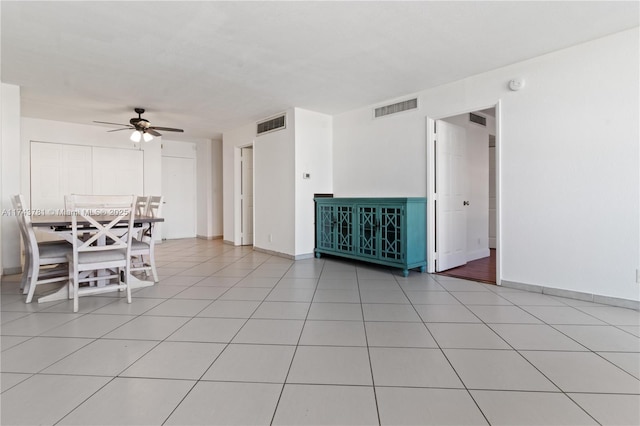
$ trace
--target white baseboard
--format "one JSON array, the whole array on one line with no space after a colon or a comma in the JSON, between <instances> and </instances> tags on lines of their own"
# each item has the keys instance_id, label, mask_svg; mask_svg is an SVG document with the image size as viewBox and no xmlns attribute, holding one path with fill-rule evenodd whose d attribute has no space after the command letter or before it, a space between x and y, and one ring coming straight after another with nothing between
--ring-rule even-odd
<instances>
[{"instance_id":1,"label":"white baseboard","mask_svg":"<svg viewBox=\"0 0 640 426\"><path fill-rule=\"evenodd\" d=\"M466 253L466 258L467 262L487 257L491 256L490 255L490 250L487 248L483 248L485 249L480 249Z\"/></svg>"},{"instance_id":2,"label":"white baseboard","mask_svg":"<svg viewBox=\"0 0 640 426\"><path fill-rule=\"evenodd\" d=\"M618 298L571 290L561 289L531 284L522 283L505 280L501 280L501 285L508 288L512 288L555 296L585 301L619 307L637 310L640 310L640 301L631 300Z\"/></svg>"},{"instance_id":3,"label":"white baseboard","mask_svg":"<svg viewBox=\"0 0 640 426\"><path fill-rule=\"evenodd\" d=\"M221 235L210 236L196 235L196 238L206 240L212 240L221 239L224 237Z\"/></svg>"},{"instance_id":4,"label":"white baseboard","mask_svg":"<svg viewBox=\"0 0 640 426\"><path fill-rule=\"evenodd\" d=\"M22 272L22 267L12 267L8 268L3 268L2 273L2 275L10 275L21 274Z\"/></svg>"},{"instance_id":5,"label":"white baseboard","mask_svg":"<svg viewBox=\"0 0 640 426\"><path fill-rule=\"evenodd\" d=\"M314 257L314 253L311 253L295 255L288 254L262 248L254 246L253 249L256 251L272 255L289 259L294 260L300 260L309 259Z\"/></svg>"}]
</instances>

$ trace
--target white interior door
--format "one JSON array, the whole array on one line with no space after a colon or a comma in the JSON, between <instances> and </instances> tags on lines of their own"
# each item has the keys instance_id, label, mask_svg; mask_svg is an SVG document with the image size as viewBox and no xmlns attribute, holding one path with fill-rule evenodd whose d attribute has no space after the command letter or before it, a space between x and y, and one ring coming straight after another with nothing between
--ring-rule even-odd
<instances>
[{"instance_id":1,"label":"white interior door","mask_svg":"<svg viewBox=\"0 0 640 426\"><path fill-rule=\"evenodd\" d=\"M253 203L253 147L241 148L241 213L242 217L241 226L241 245L253 245L253 238L254 234L253 225L253 214L254 210Z\"/></svg>"},{"instance_id":2,"label":"white interior door","mask_svg":"<svg viewBox=\"0 0 640 426\"><path fill-rule=\"evenodd\" d=\"M192 238L196 236L196 159L190 158L168 157L162 156L162 190L164 198L163 214L164 220L162 227L163 239Z\"/></svg>"},{"instance_id":3,"label":"white interior door","mask_svg":"<svg viewBox=\"0 0 640 426\"><path fill-rule=\"evenodd\" d=\"M466 165L466 128L443 121L439 119L436 123L436 191L437 197L436 218L437 272L442 271L466 264L466 251L467 229L466 206L468 206L467 192Z\"/></svg>"}]
</instances>

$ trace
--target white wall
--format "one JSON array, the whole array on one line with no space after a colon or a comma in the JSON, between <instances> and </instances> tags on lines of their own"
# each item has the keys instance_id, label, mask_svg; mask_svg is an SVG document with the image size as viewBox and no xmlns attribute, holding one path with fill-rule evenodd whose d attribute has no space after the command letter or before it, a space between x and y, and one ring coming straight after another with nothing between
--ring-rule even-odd
<instances>
[{"instance_id":1,"label":"white wall","mask_svg":"<svg viewBox=\"0 0 640 426\"><path fill-rule=\"evenodd\" d=\"M224 218L224 239L236 245L240 245L240 206L238 197L240 177L239 164L240 147L252 145L254 149L254 247L294 257L305 257L313 255L314 243L314 211L313 194L332 192L332 171L331 160L332 120L331 116L297 108L287 110L287 124L286 129L255 136L255 123L224 133L223 144ZM309 173L310 179L303 179L303 173Z\"/></svg>"},{"instance_id":2,"label":"white wall","mask_svg":"<svg viewBox=\"0 0 640 426\"><path fill-rule=\"evenodd\" d=\"M197 154L196 159L197 177L196 175L197 189L197 202L196 235L200 238L209 239L214 237L212 229L213 221L213 147L211 141L202 141L196 145Z\"/></svg>"},{"instance_id":3,"label":"white wall","mask_svg":"<svg viewBox=\"0 0 640 426\"><path fill-rule=\"evenodd\" d=\"M243 127L224 132L222 145L222 166L223 238L227 242L236 245L241 245L240 206L240 200L238 196L240 192L240 147L253 146L256 129L255 123L251 123Z\"/></svg>"},{"instance_id":4,"label":"white wall","mask_svg":"<svg viewBox=\"0 0 640 426\"><path fill-rule=\"evenodd\" d=\"M288 109L287 114L287 125L286 129L263 134L255 138L254 149L254 246L260 248L279 253L290 255L295 255L295 122L293 109Z\"/></svg>"},{"instance_id":5,"label":"white wall","mask_svg":"<svg viewBox=\"0 0 640 426\"><path fill-rule=\"evenodd\" d=\"M21 192L20 179L21 174L20 151L20 90L18 86L2 83L0 87L0 163L1 167L0 192L0 210L9 211L13 209L10 197ZM2 215L0 222L0 261L2 273L8 274L20 272L21 268L20 236L16 218L10 215Z\"/></svg>"},{"instance_id":6,"label":"white wall","mask_svg":"<svg viewBox=\"0 0 640 426\"><path fill-rule=\"evenodd\" d=\"M335 116L333 122L333 173L334 193L335 197L389 197L426 196L426 170L425 127L424 112L420 110L408 111L375 119L372 109L380 105L376 105ZM382 104L395 103L395 99ZM406 100L406 96L398 100Z\"/></svg>"},{"instance_id":7,"label":"white wall","mask_svg":"<svg viewBox=\"0 0 640 426\"><path fill-rule=\"evenodd\" d=\"M639 198L640 188L638 177L639 162L639 32L637 28L418 93L420 110L374 120L371 106L334 117L334 193L338 196L426 196L425 117L441 118L491 106L500 101L498 128L500 241L500 278L505 280L640 301L640 292L634 276L640 260ZM514 77L525 78L527 87L517 92L508 91L507 82Z\"/></svg>"},{"instance_id":8,"label":"white wall","mask_svg":"<svg viewBox=\"0 0 640 426\"><path fill-rule=\"evenodd\" d=\"M211 175L212 183L212 194L211 207L212 211L210 227L210 236L216 238L222 238L223 234L223 149L222 140L211 140L212 149L211 162L212 171Z\"/></svg>"},{"instance_id":9,"label":"white wall","mask_svg":"<svg viewBox=\"0 0 640 426\"><path fill-rule=\"evenodd\" d=\"M294 175L295 187L295 256L312 256L315 245L314 204L313 197L315 193L331 193L333 189L332 174L332 120L331 116L298 108L294 110L295 117L295 171ZM302 178L305 172L311 176L307 179Z\"/></svg>"},{"instance_id":10,"label":"white wall","mask_svg":"<svg viewBox=\"0 0 640 426\"><path fill-rule=\"evenodd\" d=\"M254 148L254 247L270 251L293 256L295 252L295 153L294 149L295 135L294 109L287 110L287 129L256 136L256 124L252 123L223 133L223 176L224 240L235 245L241 245L240 208L240 148L250 146Z\"/></svg>"},{"instance_id":11,"label":"white wall","mask_svg":"<svg viewBox=\"0 0 640 426\"><path fill-rule=\"evenodd\" d=\"M489 134L495 134L495 118L476 112L476 114L485 116L487 123L486 127L470 121L468 113L445 118L444 121L464 127L467 135L467 163L465 168L467 173L467 200L471 203L466 207L467 217L467 237L466 248L468 261L490 256L488 239L489 235L489 160L488 156Z\"/></svg>"},{"instance_id":12,"label":"white wall","mask_svg":"<svg viewBox=\"0 0 640 426\"><path fill-rule=\"evenodd\" d=\"M198 208L197 231L198 237L209 239L218 238L222 238L222 202L221 198L222 194L222 140L207 140L198 143L197 152L198 186Z\"/></svg>"}]
</instances>

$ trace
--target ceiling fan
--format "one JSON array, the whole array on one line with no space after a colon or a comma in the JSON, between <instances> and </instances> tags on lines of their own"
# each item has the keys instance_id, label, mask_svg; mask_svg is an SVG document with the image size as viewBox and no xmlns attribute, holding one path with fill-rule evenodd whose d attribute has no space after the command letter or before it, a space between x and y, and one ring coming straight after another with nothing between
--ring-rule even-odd
<instances>
[{"instance_id":1,"label":"ceiling fan","mask_svg":"<svg viewBox=\"0 0 640 426\"><path fill-rule=\"evenodd\" d=\"M183 129L156 126L152 126L149 121L140 116L145 112L145 108L135 108L134 110L138 115L138 117L131 118L129 122L131 124L126 124L98 121L94 121L94 123L121 126L126 126L121 128L107 131L110 132L114 132L124 130L134 130L130 138L133 142L138 142L142 139L147 143L155 137L162 136L157 130L175 132L184 132Z\"/></svg>"}]
</instances>

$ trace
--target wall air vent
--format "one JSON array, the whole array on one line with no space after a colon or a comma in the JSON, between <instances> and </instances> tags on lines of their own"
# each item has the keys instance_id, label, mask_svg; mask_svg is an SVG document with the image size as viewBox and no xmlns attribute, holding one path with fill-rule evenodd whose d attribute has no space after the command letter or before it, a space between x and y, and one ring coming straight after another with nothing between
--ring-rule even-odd
<instances>
[{"instance_id":1,"label":"wall air vent","mask_svg":"<svg viewBox=\"0 0 640 426\"><path fill-rule=\"evenodd\" d=\"M279 116L263 121L257 123L257 135L259 135L270 132L285 129L286 127L286 114L284 114Z\"/></svg>"},{"instance_id":2,"label":"wall air vent","mask_svg":"<svg viewBox=\"0 0 640 426\"><path fill-rule=\"evenodd\" d=\"M477 114L471 113L469 115L469 120L472 122L486 127L486 117Z\"/></svg>"},{"instance_id":3,"label":"wall air vent","mask_svg":"<svg viewBox=\"0 0 640 426\"><path fill-rule=\"evenodd\" d=\"M375 118L377 118L388 115L417 108L417 98L412 99L385 106L379 107L375 109L374 114Z\"/></svg>"}]
</instances>

